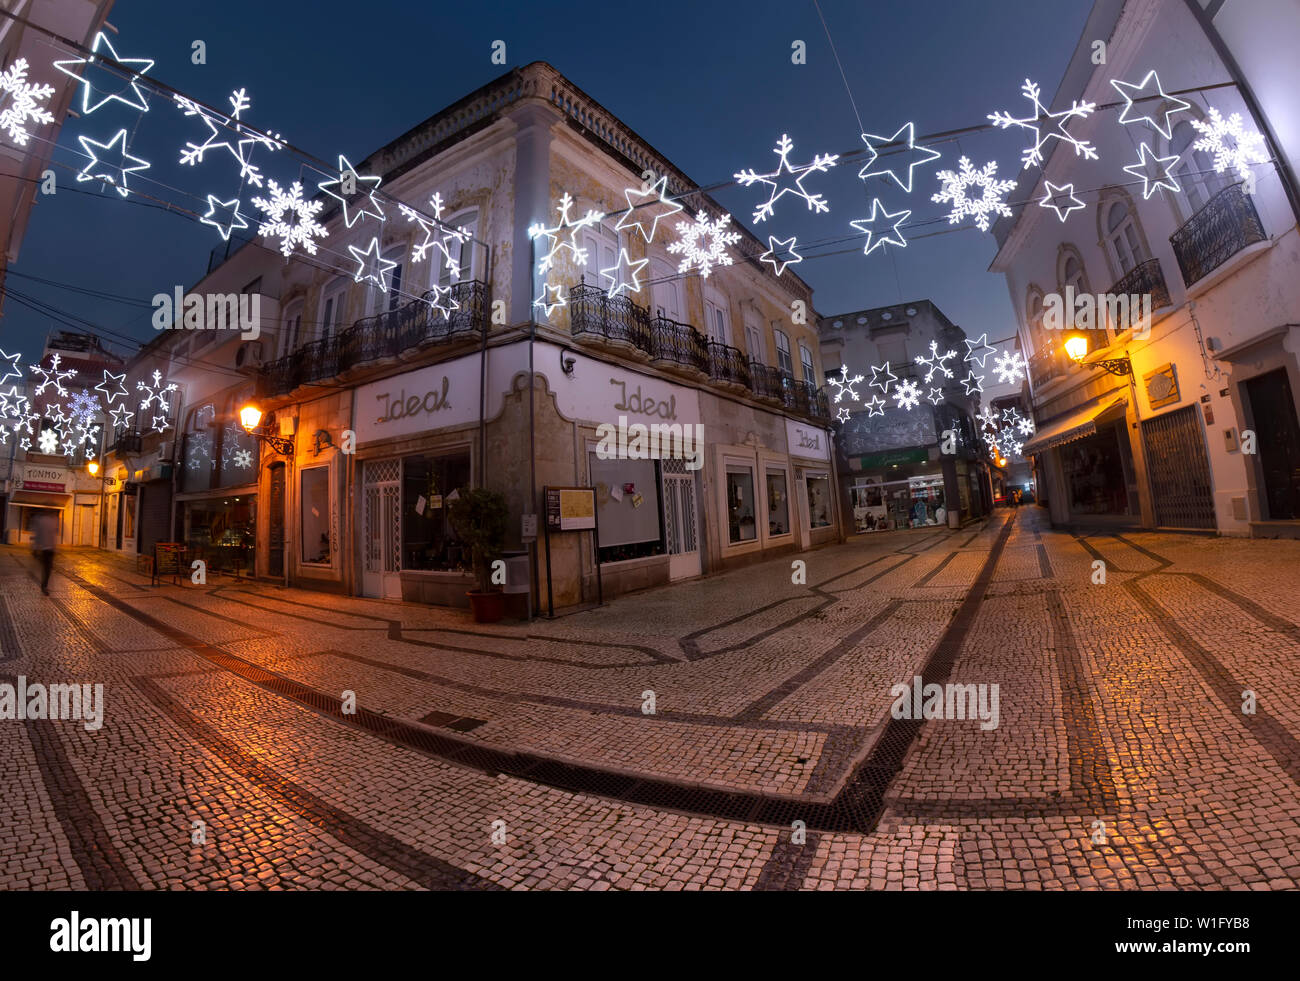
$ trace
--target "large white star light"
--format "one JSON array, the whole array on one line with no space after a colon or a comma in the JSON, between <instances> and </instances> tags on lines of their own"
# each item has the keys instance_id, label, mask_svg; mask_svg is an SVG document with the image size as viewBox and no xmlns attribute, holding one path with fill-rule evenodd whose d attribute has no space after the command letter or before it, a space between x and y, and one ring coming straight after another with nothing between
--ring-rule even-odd
<instances>
[{"instance_id":1,"label":"large white star light","mask_svg":"<svg viewBox=\"0 0 1300 981\"><path fill-rule=\"evenodd\" d=\"M1171 170L1181 158L1177 155L1157 157L1146 143L1141 143L1139 162L1122 168L1128 173L1143 180L1143 196L1145 201L1161 187L1176 193L1180 192L1181 188Z\"/></svg>"},{"instance_id":2,"label":"large white star light","mask_svg":"<svg viewBox=\"0 0 1300 981\"><path fill-rule=\"evenodd\" d=\"M908 210L892 213L883 208L879 199L873 199L871 215L866 218L851 221L849 225L868 236L863 251L865 255L869 255L877 248L888 244L906 248L907 243L899 230L900 226L906 222L912 213ZM881 233L876 230L877 221L885 225L892 221L888 231Z\"/></svg>"},{"instance_id":3,"label":"large white star light","mask_svg":"<svg viewBox=\"0 0 1300 981\"><path fill-rule=\"evenodd\" d=\"M563 254L567 252L571 262L579 267L585 267L588 252L579 244L578 235L582 229L597 224L605 217L603 213L590 209L581 218L573 219L570 214L574 203L572 197L565 191L556 207L560 217L556 225L550 227L536 222L528 228L529 238L535 240L543 236L548 240L545 253L538 261L538 272L544 274L557 266Z\"/></svg>"},{"instance_id":4,"label":"large white star light","mask_svg":"<svg viewBox=\"0 0 1300 981\"><path fill-rule=\"evenodd\" d=\"M678 266L678 273L685 273L693 267L698 268L701 277L707 279L715 265L731 265L733 260L726 250L726 246L734 244L742 237L740 231L727 231L732 215L726 214L712 221L707 212L701 209L693 222L683 221L677 223L678 240L667 247L668 252L684 256Z\"/></svg>"},{"instance_id":5,"label":"large white star light","mask_svg":"<svg viewBox=\"0 0 1300 981\"><path fill-rule=\"evenodd\" d=\"M935 339L930 341L930 357L918 355L913 359L917 365L925 365L928 369L924 377L926 384L930 383L936 372L941 373L948 379L955 377L953 371L947 367L946 362L951 359L956 357L957 352L951 349L940 356L938 349L938 343Z\"/></svg>"},{"instance_id":6,"label":"large white star light","mask_svg":"<svg viewBox=\"0 0 1300 981\"><path fill-rule=\"evenodd\" d=\"M202 162L206 153L211 150L226 150L239 167L239 179L259 188L263 185L263 178L259 168L250 163L252 148L259 146L274 151L285 145L278 134L263 134L249 127L240 120L241 113L251 105L245 89L241 88L228 97L232 107L232 116L226 117L211 111L184 96L176 96L175 100L186 116L199 116L209 132L202 144L187 142L180 155L180 164L194 166ZM229 131L236 139L232 145L231 136L220 139L223 130Z\"/></svg>"},{"instance_id":7,"label":"large white star light","mask_svg":"<svg viewBox=\"0 0 1300 981\"><path fill-rule=\"evenodd\" d=\"M1074 184L1055 185L1050 181L1044 181L1045 193L1039 203L1041 207L1054 209L1060 221L1065 222L1071 211L1085 208L1084 202L1074 195Z\"/></svg>"},{"instance_id":8,"label":"large white star light","mask_svg":"<svg viewBox=\"0 0 1300 981\"><path fill-rule=\"evenodd\" d=\"M801 263L803 258L795 249L796 241L795 236L785 240L769 235L769 249L760 255L760 261L770 263L779 277L788 265ZM788 258L778 258L782 256L788 256Z\"/></svg>"},{"instance_id":9,"label":"large white star light","mask_svg":"<svg viewBox=\"0 0 1300 981\"><path fill-rule=\"evenodd\" d=\"M90 159L76 177L79 182L99 180L113 186L121 196L126 197L130 194L126 178L126 174L146 170L151 166L147 161L129 154L126 150L126 130L122 129L107 143L101 143L83 135L78 138L86 154ZM122 163L113 164L101 159L92 147L101 151L113 151L115 147ZM136 166L127 166L127 161L133 162Z\"/></svg>"},{"instance_id":10,"label":"large white star light","mask_svg":"<svg viewBox=\"0 0 1300 981\"><path fill-rule=\"evenodd\" d=\"M982 369L989 354L997 354L997 349L987 343L987 331L977 341L965 340L967 352L964 357L965 361L977 363Z\"/></svg>"},{"instance_id":11,"label":"large white star light","mask_svg":"<svg viewBox=\"0 0 1300 981\"><path fill-rule=\"evenodd\" d=\"M640 189L628 188L623 191L628 204L628 210L621 215L615 227L616 231L633 227L638 230L647 244L652 243L659 222L684 210L684 206L679 202L668 197L667 192L667 176L663 176L653 184L648 184ZM654 206L649 205L648 200L658 197ZM649 230L646 229L646 219L649 219ZM653 213L647 209L652 207Z\"/></svg>"},{"instance_id":12,"label":"large white star light","mask_svg":"<svg viewBox=\"0 0 1300 981\"><path fill-rule=\"evenodd\" d=\"M878 396L873 394L870 400L861 404L868 410L868 418L878 415L884 416L884 409L886 402Z\"/></svg>"},{"instance_id":13,"label":"large white star light","mask_svg":"<svg viewBox=\"0 0 1300 981\"><path fill-rule=\"evenodd\" d=\"M842 423L847 423L849 420L851 415L850 410L846 407L841 407L837 413L838 420Z\"/></svg>"},{"instance_id":14,"label":"large white star light","mask_svg":"<svg viewBox=\"0 0 1300 981\"><path fill-rule=\"evenodd\" d=\"M22 379L24 374L19 363L22 352L10 356L0 348L0 371L4 372L0 376L0 384L4 384L12 378Z\"/></svg>"},{"instance_id":15,"label":"large white star light","mask_svg":"<svg viewBox=\"0 0 1300 981\"><path fill-rule=\"evenodd\" d=\"M77 375L76 369L60 369L61 355L56 351L51 357L51 367L47 369L42 365L38 364L29 366L32 373L40 376L42 380L33 390L32 395L42 395L48 387L52 386L60 397L66 397L67 391L62 384L63 380L71 379Z\"/></svg>"},{"instance_id":16,"label":"large white star light","mask_svg":"<svg viewBox=\"0 0 1300 981\"><path fill-rule=\"evenodd\" d=\"M890 384L898 381L897 377L890 371L890 362L886 361L882 366L871 366L872 379L868 387L878 387L883 394L888 394Z\"/></svg>"},{"instance_id":17,"label":"large white star light","mask_svg":"<svg viewBox=\"0 0 1300 981\"><path fill-rule=\"evenodd\" d=\"M299 246L311 255L317 254L317 245L313 237L327 237L328 231L315 219L325 204L321 200L307 201L302 196L302 184L294 181L286 192L273 179L268 181L270 198L254 197L251 203L266 214L268 219L259 225L258 234L265 237L280 237L280 252L288 259Z\"/></svg>"},{"instance_id":18,"label":"large white star light","mask_svg":"<svg viewBox=\"0 0 1300 981\"><path fill-rule=\"evenodd\" d=\"M321 182L317 185L321 191L341 202L346 227L350 228L364 216L369 215L380 221L386 221L386 216L374 195L382 179L376 175L360 176L345 156L339 154L339 178ZM352 197L365 192L365 197L361 200L359 209L354 209L350 204ZM367 193L361 185L371 185Z\"/></svg>"},{"instance_id":19,"label":"large white star light","mask_svg":"<svg viewBox=\"0 0 1300 981\"><path fill-rule=\"evenodd\" d=\"M384 259L380 253L380 245L377 237L372 237L370 244L364 251L350 244L347 249L358 262L358 267L353 277L356 283L369 282L377 286L383 292L388 292L389 286L388 274L398 265L395 261Z\"/></svg>"},{"instance_id":20,"label":"large white star light","mask_svg":"<svg viewBox=\"0 0 1300 981\"><path fill-rule=\"evenodd\" d=\"M445 268L449 270L453 278L459 278L461 271L459 261L460 251L453 256L451 243L462 245L471 238L471 233L465 227L453 228L442 223L442 216L445 206L439 192L435 192L430 199L434 221L404 204L399 204L399 211L411 222L417 223L425 235L423 239L412 247L411 262L416 263L424 260L433 249L443 254Z\"/></svg>"},{"instance_id":21,"label":"large white star light","mask_svg":"<svg viewBox=\"0 0 1300 981\"><path fill-rule=\"evenodd\" d=\"M128 411L125 404L112 408L110 414L113 420L115 430L120 430L129 428L134 413Z\"/></svg>"},{"instance_id":22,"label":"large white star light","mask_svg":"<svg viewBox=\"0 0 1300 981\"><path fill-rule=\"evenodd\" d=\"M452 286L443 287L434 283L424 298L431 309L442 316L443 320L449 320L453 312L459 308L459 302L454 298Z\"/></svg>"},{"instance_id":23,"label":"large white star light","mask_svg":"<svg viewBox=\"0 0 1300 981\"><path fill-rule=\"evenodd\" d=\"M959 171L942 170L936 174L942 185L941 191L931 196L934 203L951 203L951 210L948 216L949 224L956 224L966 217L973 217L977 228L982 231L988 231L991 215L996 214L1009 217L1013 214L1003 197L1016 187L1016 181L1008 179L1002 180L996 178L997 164L993 160L978 170L974 168L969 159L963 156L959 158ZM975 199L967 193L970 188L981 188L981 196Z\"/></svg>"},{"instance_id":24,"label":"large white star light","mask_svg":"<svg viewBox=\"0 0 1300 981\"><path fill-rule=\"evenodd\" d=\"M227 201L222 201L215 195L207 195L208 212L199 219L201 223L210 225L216 229L224 241L228 241L232 232L236 229L246 229L248 224L239 210L240 202L238 198ZM220 220L217 208L223 209L227 220Z\"/></svg>"},{"instance_id":25,"label":"large white star light","mask_svg":"<svg viewBox=\"0 0 1300 981\"><path fill-rule=\"evenodd\" d=\"M0 129L7 132L10 140L17 146L26 146L31 135L27 129L27 124L48 124L54 121L53 113L39 104L50 98L55 91L52 85L27 82L28 63L25 58L19 58L0 75ZM7 105L3 100L7 96Z\"/></svg>"},{"instance_id":26,"label":"large white star light","mask_svg":"<svg viewBox=\"0 0 1300 981\"><path fill-rule=\"evenodd\" d=\"M534 305L542 308L544 314L548 319L555 310L567 306L563 293L563 284L542 283L542 293L534 301Z\"/></svg>"},{"instance_id":27,"label":"large white star light","mask_svg":"<svg viewBox=\"0 0 1300 981\"><path fill-rule=\"evenodd\" d=\"M1112 79L1112 85L1126 101L1118 122L1125 125L1146 120L1167 140L1172 139L1172 125L1168 119L1172 114L1190 109L1190 103L1165 93L1155 70L1150 70L1141 83L1134 84ZM1143 103L1141 110L1136 106L1137 102Z\"/></svg>"},{"instance_id":28,"label":"large white star light","mask_svg":"<svg viewBox=\"0 0 1300 981\"><path fill-rule=\"evenodd\" d=\"M1194 119L1190 121L1193 128L1204 136L1193 143L1193 149L1214 154L1213 165L1217 174L1229 169L1234 169L1242 181L1250 181L1252 163L1266 163L1270 158L1263 151L1264 137L1257 132L1245 129L1240 113L1233 113L1225 119L1216 107L1209 110L1209 123Z\"/></svg>"},{"instance_id":29,"label":"large white star light","mask_svg":"<svg viewBox=\"0 0 1300 981\"><path fill-rule=\"evenodd\" d=\"M982 384L984 377L983 375L976 376L972 368L961 382L965 389L965 394L970 395L983 392Z\"/></svg>"},{"instance_id":30,"label":"large white star light","mask_svg":"<svg viewBox=\"0 0 1300 981\"><path fill-rule=\"evenodd\" d=\"M645 267L649 264L649 259L630 260L626 249L621 247L614 266L599 270L601 277L609 279L611 284L607 292L611 298L622 292L632 292L639 293L641 289L640 276ZM624 277L624 269L629 274Z\"/></svg>"},{"instance_id":31,"label":"large white star light","mask_svg":"<svg viewBox=\"0 0 1300 981\"><path fill-rule=\"evenodd\" d=\"M891 138L869 134L861 134L870 156L858 175L864 181L871 176L889 176L906 192L911 193L913 184L913 172L915 167L939 158L942 154L924 146L916 147L914 140L914 124L910 122L898 130ZM899 157L898 170L879 162L879 149L899 144L905 132L906 147L890 154L890 157ZM898 175L904 164L906 165L905 178Z\"/></svg>"},{"instance_id":32,"label":"large white star light","mask_svg":"<svg viewBox=\"0 0 1300 981\"><path fill-rule=\"evenodd\" d=\"M833 377L827 379L828 383L837 389L834 398L834 403L840 403L846 395L853 400L857 400L858 396L853 386L863 381L865 377L859 374L850 377L847 365L841 365L841 377L837 379Z\"/></svg>"},{"instance_id":33,"label":"large white star light","mask_svg":"<svg viewBox=\"0 0 1300 981\"><path fill-rule=\"evenodd\" d=\"M1055 139L1073 146L1077 157L1081 155L1086 159L1097 159L1097 151L1089 141L1078 140L1067 132L1064 127L1069 120L1076 118L1085 118L1095 111L1096 103L1073 100L1070 108L1053 114L1040 100L1041 90L1037 84L1027 79L1022 86L1022 94L1032 103L1033 113L1025 118L1018 118L1005 111L997 111L986 116L996 127L1005 129L1015 126L1033 133L1033 145L1026 148L1022 153L1024 169L1042 164L1045 158L1043 148L1049 140ZM1050 123L1049 132L1043 132Z\"/></svg>"},{"instance_id":34,"label":"large white star light","mask_svg":"<svg viewBox=\"0 0 1300 981\"><path fill-rule=\"evenodd\" d=\"M98 32L92 46L92 53L89 57L54 61L53 66L83 86L81 109L83 115L89 115L110 102L116 101L142 112L148 112L148 105L136 79L151 70L154 64L154 60L139 58L124 58L119 56L104 33ZM107 57L128 69L132 73L125 88L94 101L94 88L84 72L78 73L77 66L88 66L107 59L100 53L107 50ZM124 96L129 88L131 95Z\"/></svg>"},{"instance_id":35,"label":"large white star light","mask_svg":"<svg viewBox=\"0 0 1300 981\"><path fill-rule=\"evenodd\" d=\"M839 154L818 154L811 163L795 167L789 165L788 156L794 146L788 135L784 133L772 151L779 155L780 161L775 171L761 175L750 169L734 174L733 178L743 186L748 187L759 182L770 188L769 198L757 207L753 215L754 222L760 222L773 215L776 202L787 193L791 194L804 200L809 210L819 213L829 211L829 206L821 194L810 194L804 187L804 182L811 173L825 173L836 164Z\"/></svg>"}]
</instances>

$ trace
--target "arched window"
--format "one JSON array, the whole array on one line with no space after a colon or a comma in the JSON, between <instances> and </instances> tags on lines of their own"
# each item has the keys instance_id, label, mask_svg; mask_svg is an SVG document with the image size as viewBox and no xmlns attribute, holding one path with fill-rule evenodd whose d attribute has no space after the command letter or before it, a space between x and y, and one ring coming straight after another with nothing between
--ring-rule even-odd
<instances>
[{"instance_id":1,"label":"arched window","mask_svg":"<svg viewBox=\"0 0 1300 981\"><path fill-rule=\"evenodd\" d=\"M1066 260L1063 267L1063 287L1072 287L1076 297L1088 292L1083 265L1081 261L1077 255L1070 255Z\"/></svg>"},{"instance_id":2,"label":"arched window","mask_svg":"<svg viewBox=\"0 0 1300 981\"><path fill-rule=\"evenodd\" d=\"M1132 212L1126 200L1113 200L1106 208L1104 223L1105 238L1121 277L1140 264L1150 257L1146 255Z\"/></svg>"},{"instance_id":3,"label":"arched window","mask_svg":"<svg viewBox=\"0 0 1300 981\"><path fill-rule=\"evenodd\" d=\"M345 311L349 278L340 275L326 285L322 294L322 299L315 336L320 340L336 335L344 326L343 320Z\"/></svg>"},{"instance_id":4,"label":"arched window","mask_svg":"<svg viewBox=\"0 0 1300 981\"><path fill-rule=\"evenodd\" d=\"M295 351L301 341L301 331L303 311L304 306L301 300L289 305L282 322L280 336L279 352L281 356L286 356Z\"/></svg>"},{"instance_id":5,"label":"arched window","mask_svg":"<svg viewBox=\"0 0 1300 981\"><path fill-rule=\"evenodd\" d=\"M1183 121L1173 128L1170 144L1169 155L1179 155L1180 159L1174 166L1173 172L1186 197L1186 204L1190 209L1188 217L1200 210L1214 194L1226 187L1228 182L1224 175L1215 173L1212 156L1204 151L1193 150L1192 145L1200 136L1189 122Z\"/></svg>"}]
</instances>

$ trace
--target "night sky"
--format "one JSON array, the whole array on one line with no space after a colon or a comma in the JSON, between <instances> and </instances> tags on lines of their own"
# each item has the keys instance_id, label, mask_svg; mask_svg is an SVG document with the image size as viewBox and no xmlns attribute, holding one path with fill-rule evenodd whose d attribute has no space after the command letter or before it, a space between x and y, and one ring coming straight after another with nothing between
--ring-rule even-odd
<instances>
[{"instance_id":1,"label":"night sky","mask_svg":"<svg viewBox=\"0 0 1300 981\"><path fill-rule=\"evenodd\" d=\"M592 3L536 4L227 0L221 3L121 0L110 13L118 56L153 58L152 76L220 109L235 88L245 87L253 102L243 119L326 161L344 152L354 163L509 68L545 59L703 186L726 180L739 169L773 170L772 148L783 132L795 142L792 163L861 148L860 128L813 3ZM73 180L82 163L78 134L104 141L127 126L130 151L153 165L137 188L197 208L209 191L229 199L233 174L228 156L191 168L177 163L184 142L201 139L204 127L152 93L147 115L116 103L64 124L56 151L59 193L40 197L7 285L102 328L144 342L151 337L149 297L201 279L219 235L187 217L125 201L111 190ZM809 189L825 194L831 211L813 216L787 197L761 226L747 220L761 197L757 188L726 188L714 196L765 241L769 232L846 251L793 267L813 287L816 310L823 315L929 297L967 333L1005 339L1014 333L1014 318L1002 277L986 272L994 251L993 236L968 227L951 230L930 197L940 187L933 172L968 154L977 166L996 159L1000 176L1019 177L1020 134L985 132L936 146L944 158L918 168L912 195L877 177L864 187L856 159L809 179ZM866 132L888 135L912 120L918 136L980 124L993 109L1025 110L1018 88L1027 76L1054 93L1089 12L1091 0L822 0L822 8ZM848 222L868 215L873 194L890 211L911 208L907 248L862 253L863 239ZM0 345L34 361L53 322L9 297L0 325ZM283 151L255 155L265 174L283 184L300 177L300 161ZM33 277L130 298L126 303L35 282ZM490 47L496 38L507 42L507 66L490 63ZM191 64L191 42L207 42L207 65ZM791 43L807 43L807 65L791 64ZM1010 198L1021 201L1036 170ZM109 336L118 351L129 355L132 346ZM33 78L58 73L36 63Z\"/></svg>"}]
</instances>

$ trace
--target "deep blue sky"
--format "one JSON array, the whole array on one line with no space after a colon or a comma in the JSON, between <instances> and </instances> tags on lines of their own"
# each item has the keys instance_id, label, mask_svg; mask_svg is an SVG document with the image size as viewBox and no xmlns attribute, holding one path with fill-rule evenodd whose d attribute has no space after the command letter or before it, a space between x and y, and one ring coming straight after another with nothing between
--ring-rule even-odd
<instances>
[{"instance_id":1,"label":"deep blue sky","mask_svg":"<svg viewBox=\"0 0 1300 981\"><path fill-rule=\"evenodd\" d=\"M223 0L120 0L110 15L119 56L155 58L152 75L218 108L242 85L253 99L245 119L326 160L345 152L354 162L506 70L489 59L492 41L506 41L509 67L546 59L702 185L724 180L742 168L773 169L772 146L784 131L796 143L792 163L861 147L860 130L813 2L509 3L437 3L388 0ZM887 134L914 120L918 136L978 124L994 109L1023 110L1018 86L1028 76L1054 92L1092 4L1088 0L822 0L822 8L867 132ZM199 280L218 237L213 229L172 214L127 204L114 192L74 193L73 174L60 170L60 194L39 198L14 272L149 301L151 295ZM949 226L936 222L903 229L910 247L863 256L860 249L794 267L814 288L817 311L828 314L928 297L969 333L1009 337L1015 326L1003 279L985 271L993 253L993 237L972 228L916 239ZM152 162L149 176L189 193L232 193L227 159L192 168L178 165L179 148L203 129L155 95L146 115L115 104L64 124L55 160L81 165L66 149L83 133L105 142L121 127L132 127L131 152ZM847 222L867 215L870 199L852 160L807 185L827 195L831 212L811 218L787 197L757 233L798 234L801 242L856 234ZM1020 138L997 131L938 146L944 159L918 169L912 195L873 177L871 190L890 211L911 208L913 223L937 217L935 170L966 154L977 164L997 159L1001 176L1017 176ZM13 275L8 286L143 342L153 336L148 308L95 299ZM0 346L35 359L52 322L9 300L0 323ZM746 223L759 196L756 188L719 191L718 200ZM254 158L281 184L297 178L299 165L288 153ZM791 42L807 42L807 65L791 64ZM207 65L191 64L191 42L206 41Z\"/></svg>"}]
</instances>

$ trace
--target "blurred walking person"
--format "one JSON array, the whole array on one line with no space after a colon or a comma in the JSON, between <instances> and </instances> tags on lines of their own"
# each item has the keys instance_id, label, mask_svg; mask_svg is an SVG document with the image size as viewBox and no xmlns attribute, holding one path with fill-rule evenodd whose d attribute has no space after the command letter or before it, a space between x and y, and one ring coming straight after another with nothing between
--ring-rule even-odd
<instances>
[{"instance_id":1,"label":"blurred walking person","mask_svg":"<svg viewBox=\"0 0 1300 981\"><path fill-rule=\"evenodd\" d=\"M52 570L57 536L57 518L54 511L42 508L32 520L33 535L32 540L33 551L40 561L42 573L41 586L43 594L49 595L48 585Z\"/></svg>"}]
</instances>

